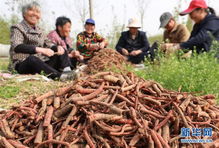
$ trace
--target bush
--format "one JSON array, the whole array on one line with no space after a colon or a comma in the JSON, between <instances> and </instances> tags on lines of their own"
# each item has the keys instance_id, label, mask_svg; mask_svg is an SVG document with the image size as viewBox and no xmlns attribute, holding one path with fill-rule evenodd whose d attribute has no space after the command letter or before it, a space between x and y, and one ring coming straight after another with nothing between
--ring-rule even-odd
<instances>
[{"instance_id":1,"label":"bush","mask_svg":"<svg viewBox=\"0 0 219 148\"><path fill-rule=\"evenodd\" d=\"M0 35L1 33L0 39L0 43L5 44L9 44L10 40L10 23L2 18L0 16Z\"/></svg>"},{"instance_id":2,"label":"bush","mask_svg":"<svg viewBox=\"0 0 219 148\"><path fill-rule=\"evenodd\" d=\"M147 67L146 70L136 71L137 74L145 79L151 79L161 83L165 88L173 90L177 90L181 87L181 91L198 93L199 95L206 94L214 94L219 100L219 65L218 60L213 56L215 56L215 52L210 52L212 53L205 53L198 55L196 54L192 57L188 59L183 59L176 55L166 58L168 57L160 57L159 61L155 64L150 64L147 62L145 63Z\"/></svg>"},{"instance_id":3,"label":"bush","mask_svg":"<svg viewBox=\"0 0 219 148\"><path fill-rule=\"evenodd\" d=\"M157 34L159 35L155 35L148 38L148 39L150 43L151 46L155 41L162 42L163 40L163 35L161 34Z\"/></svg>"}]
</instances>

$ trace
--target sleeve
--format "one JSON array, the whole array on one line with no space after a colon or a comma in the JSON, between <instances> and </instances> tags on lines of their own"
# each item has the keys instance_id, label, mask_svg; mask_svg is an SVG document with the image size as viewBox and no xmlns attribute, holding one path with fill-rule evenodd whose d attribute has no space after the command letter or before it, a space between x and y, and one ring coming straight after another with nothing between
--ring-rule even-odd
<instances>
[{"instance_id":1,"label":"sleeve","mask_svg":"<svg viewBox=\"0 0 219 148\"><path fill-rule=\"evenodd\" d=\"M122 54L122 48L126 47L125 46L125 41L123 33L121 33L121 35L117 44L115 48L116 48L117 51Z\"/></svg>"},{"instance_id":2,"label":"sleeve","mask_svg":"<svg viewBox=\"0 0 219 148\"><path fill-rule=\"evenodd\" d=\"M83 38L84 37L80 34L77 35L77 39L76 46L78 51L79 49L79 51L85 48L87 48L87 44Z\"/></svg>"},{"instance_id":3,"label":"sleeve","mask_svg":"<svg viewBox=\"0 0 219 148\"><path fill-rule=\"evenodd\" d=\"M54 44L58 45L59 43L58 42L52 33L49 33L47 36L48 39Z\"/></svg>"},{"instance_id":4,"label":"sleeve","mask_svg":"<svg viewBox=\"0 0 219 148\"><path fill-rule=\"evenodd\" d=\"M190 35L190 33L186 26L185 25L181 25L180 32L178 38L179 36L179 43L185 42L189 39Z\"/></svg>"},{"instance_id":5,"label":"sleeve","mask_svg":"<svg viewBox=\"0 0 219 148\"><path fill-rule=\"evenodd\" d=\"M142 52L146 53L149 49L150 48L149 45L150 47L145 31L142 35L142 43L143 47L139 50L142 50Z\"/></svg>"},{"instance_id":6,"label":"sleeve","mask_svg":"<svg viewBox=\"0 0 219 148\"><path fill-rule=\"evenodd\" d=\"M207 41L211 40L211 38L209 32L213 32L212 31L210 28L204 27L199 31L199 33L198 34L192 37L187 41L180 44L180 47L183 49L194 49L194 47L202 44ZM210 24L209 25L210 27Z\"/></svg>"},{"instance_id":7,"label":"sleeve","mask_svg":"<svg viewBox=\"0 0 219 148\"><path fill-rule=\"evenodd\" d=\"M183 49L193 49L193 47L194 47L201 44L206 41L209 40L210 40L210 36L208 35L207 30L203 30L205 29L202 30L195 36L191 38L187 41L180 44L180 47Z\"/></svg>"},{"instance_id":8,"label":"sleeve","mask_svg":"<svg viewBox=\"0 0 219 148\"><path fill-rule=\"evenodd\" d=\"M105 43L105 47L109 46L108 45L108 43L107 39L106 39L97 33L96 32L96 36L97 42L99 42L100 43L104 41Z\"/></svg>"},{"instance_id":9,"label":"sleeve","mask_svg":"<svg viewBox=\"0 0 219 148\"><path fill-rule=\"evenodd\" d=\"M13 51L14 49L14 52L19 53L34 54L36 53L36 46L32 45L28 45L24 44L24 36L20 29L19 30L16 26L12 26L11 29L11 37L10 35L11 41L10 39L11 43L11 47Z\"/></svg>"},{"instance_id":10,"label":"sleeve","mask_svg":"<svg viewBox=\"0 0 219 148\"><path fill-rule=\"evenodd\" d=\"M21 44L17 46L14 48L14 51L17 53L35 54L36 52L36 46L32 45L29 45Z\"/></svg>"},{"instance_id":11,"label":"sleeve","mask_svg":"<svg viewBox=\"0 0 219 148\"><path fill-rule=\"evenodd\" d=\"M163 42L166 43L168 39L166 29L163 34Z\"/></svg>"},{"instance_id":12,"label":"sleeve","mask_svg":"<svg viewBox=\"0 0 219 148\"><path fill-rule=\"evenodd\" d=\"M43 35L44 39L44 46L45 48L49 48L53 50L55 52L57 52L58 51L56 43L55 43L47 36Z\"/></svg>"},{"instance_id":13,"label":"sleeve","mask_svg":"<svg viewBox=\"0 0 219 148\"><path fill-rule=\"evenodd\" d=\"M56 45L47 37L48 36L43 35L44 39L44 47L47 48L51 48Z\"/></svg>"},{"instance_id":14,"label":"sleeve","mask_svg":"<svg viewBox=\"0 0 219 148\"><path fill-rule=\"evenodd\" d=\"M104 39L102 36L97 33L96 32L96 36L97 42L100 42L105 41L105 37Z\"/></svg>"}]
</instances>

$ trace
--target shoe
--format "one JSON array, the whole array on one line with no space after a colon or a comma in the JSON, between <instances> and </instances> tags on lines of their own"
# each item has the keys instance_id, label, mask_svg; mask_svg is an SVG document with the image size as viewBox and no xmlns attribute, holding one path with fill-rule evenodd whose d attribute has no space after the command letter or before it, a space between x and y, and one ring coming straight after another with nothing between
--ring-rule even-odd
<instances>
[{"instance_id":1,"label":"shoe","mask_svg":"<svg viewBox=\"0 0 219 148\"><path fill-rule=\"evenodd\" d=\"M135 64L134 67L134 71L137 71L142 70L146 68L144 64Z\"/></svg>"},{"instance_id":2,"label":"shoe","mask_svg":"<svg viewBox=\"0 0 219 148\"><path fill-rule=\"evenodd\" d=\"M74 80L78 78L77 73L76 71L66 71L68 72L63 72L60 77L60 81L63 81Z\"/></svg>"},{"instance_id":3,"label":"shoe","mask_svg":"<svg viewBox=\"0 0 219 148\"><path fill-rule=\"evenodd\" d=\"M78 69L80 70L78 71L83 71L87 69L88 66L86 65L82 65L77 68Z\"/></svg>"}]
</instances>

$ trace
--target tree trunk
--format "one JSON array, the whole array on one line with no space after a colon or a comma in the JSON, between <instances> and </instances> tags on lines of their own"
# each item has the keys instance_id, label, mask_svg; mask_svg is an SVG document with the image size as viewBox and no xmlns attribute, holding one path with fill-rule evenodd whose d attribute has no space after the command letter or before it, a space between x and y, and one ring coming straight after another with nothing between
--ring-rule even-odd
<instances>
[{"instance_id":1,"label":"tree trunk","mask_svg":"<svg viewBox=\"0 0 219 148\"><path fill-rule=\"evenodd\" d=\"M93 0L89 0L89 6L90 18L94 19L93 18Z\"/></svg>"}]
</instances>

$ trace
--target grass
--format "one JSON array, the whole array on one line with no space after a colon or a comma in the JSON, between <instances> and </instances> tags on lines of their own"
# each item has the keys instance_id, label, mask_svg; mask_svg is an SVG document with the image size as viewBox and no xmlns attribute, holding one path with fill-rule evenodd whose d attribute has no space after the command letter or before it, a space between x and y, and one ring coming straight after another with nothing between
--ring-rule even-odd
<instances>
[{"instance_id":1,"label":"grass","mask_svg":"<svg viewBox=\"0 0 219 148\"><path fill-rule=\"evenodd\" d=\"M147 68L144 70L137 71L136 74L141 77L145 79L149 79L154 80L162 84L165 88L173 90L177 90L181 87L181 91L187 92L191 92L195 93L199 95L210 94L214 94L218 99L218 104L219 102L219 65L218 60L214 57L215 53L203 53L205 54L196 55L191 58L187 59L185 59L179 58L179 55L176 55L168 57L161 57L158 62L155 63L157 64L151 64L146 62L145 64Z\"/></svg>"},{"instance_id":2,"label":"grass","mask_svg":"<svg viewBox=\"0 0 219 148\"><path fill-rule=\"evenodd\" d=\"M65 82L55 81L48 82L42 81L30 81L18 82L14 80L5 80L7 81L2 81L0 85L0 108L7 108L13 104L15 104L23 100L30 98L34 96L37 96L46 92L50 90L54 90L54 89L68 85L71 82L63 83Z\"/></svg>"},{"instance_id":3,"label":"grass","mask_svg":"<svg viewBox=\"0 0 219 148\"><path fill-rule=\"evenodd\" d=\"M0 58L0 71L6 71L8 67L8 59L6 58Z\"/></svg>"},{"instance_id":4,"label":"grass","mask_svg":"<svg viewBox=\"0 0 219 148\"><path fill-rule=\"evenodd\" d=\"M23 100L30 98L33 96L37 96L51 90L68 85L70 82L50 81L52 82L38 81L31 81L17 82L16 80L12 79L8 79L8 80L0 78L0 108L9 108L11 105L16 104ZM8 63L8 59L0 59L0 71L6 71L7 69Z\"/></svg>"},{"instance_id":5,"label":"grass","mask_svg":"<svg viewBox=\"0 0 219 148\"><path fill-rule=\"evenodd\" d=\"M157 34L159 35L155 35L148 38L150 45L151 45L156 41L157 43L157 41L161 43L163 40L163 35L161 34Z\"/></svg>"}]
</instances>

